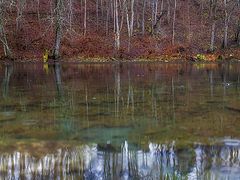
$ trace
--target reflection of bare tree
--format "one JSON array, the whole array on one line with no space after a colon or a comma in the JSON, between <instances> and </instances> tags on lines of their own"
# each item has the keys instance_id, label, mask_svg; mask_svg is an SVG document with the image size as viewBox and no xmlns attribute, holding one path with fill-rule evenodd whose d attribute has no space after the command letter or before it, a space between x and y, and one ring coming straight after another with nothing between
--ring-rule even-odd
<instances>
[{"instance_id":1,"label":"reflection of bare tree","mask_svg":"<svg viewBox=\"0 0 240 180\"><path fill-rule=\"evenodd\" d=\"M57 91L59 97L62 97L63 95L62 81L61 78L61 66L57 61L54 65L55 79Z\"/></svg>"},{"instance_id":2,"label":"reflection of bare tree","mask_svg":"<svg viewBox=\"0 0 240 180\"><path fill-rule=\"evenodd\" d=\"M89 107L88 94L88 89L86 86L85 91L85 96L86 110L86 118L88 125L89 128Z\"/></svg>"},{"instance_id":3,"label":"reflection of bare tree","mask_svg":"<svg viewBox=\"0 0 240 180\"><path fill-rule=\"evenodd\" d=\"M225 101L227 89L230 84L231 83L228 83L229 72L229 68L230 68L229 64L222 64L219 68L219 72L222 80L223 92L223 108L225 105Z\"/></svg>"},{"instance_id":4,"label":"reflection of bare tree","mask_svg":"<svg viewBox=\"0 0 240 180\"><path fill-rule=\"evenodd\" d=\"M7 64L5 67L5 72L3 80L2 85L3 98L6 98L8 95L9 90L9 86L10 78L13 72L13 65L11 64Z\"/></svg>"},{"instance_id":5,"label":"reflection of bare tree","mask_svg":"<svg viewBox=\"0 0 240 180\"><path fill-rule=\"evenodd\" d=\"M209 77L210 89L211 97L213 97L213 71L211 68L208 73Z\"/></svg>"},{"instance_id":6,"label":"reflection of bare tree","mask_svg":"<svg viewBox=\"0 0 240 180\"><path fill-rule=\"evenodd\" d=\"M55 153L51 154L47 154L39 158L35 158L28 153L15 152L11 154L6 153L0 154L0 174L3 179L19 179L21 177L25 179L84 179L164 179L168 176L168 179L240 179L239 159L240 141L231 139L224 139L221 144L208 146L204 145L196 145L192 148L180 149L176 149L175 142L167 144L162 144L148 143L148 150L133 150L126 140L122 145L120 151L110 150L109 149L99 150L97 144L77 146L71 149L60 149Z\"/></svg>"},{"instance_id":7,"label":"reflection of bare tree","mask_svg":"<svg viewBox=\"0 0 240 180\"><path fill-rule=\"evenodd\" d=\"M174 77L172 77L172 86L171 84L172 88L171 86L172 92L172 103L173 117L173 121L175 121L175 90L174 81Z\"/></svg>"},{"instance_id":8,"label":"reflection of bare tree","mask_svg":"<svg viewBox=\"0 0 240 180\"><path fill-rule=\"evenodd\" d=\"M119 105L120 99L121 87L121 83L120 70L120 66L119 64L115 66L115 72L114 76L115 80L115 86L114 90L115 94L114 92L115 96L114 94L115 98L115 113L116 117L119 117Z\"/></svg>"},{"instance_id":9,"label":"reflection of bare tree","mask_svg":"<svg viewBox=\"0 0 240 180\"><path fill-rule=\"evenodd\" d=\"M152 94L151 92L152 99L152 103L151 101L152 107L152 112L153 116L155 119L156 121L158 119L157 106L157 99L156 95L157 97L156 91L156 87L154 86L156 85L152 86Z\"/></svg>"},{"instance_id":10,"label":"reflection of bare tree","mask_svg":"<svg viewBox=\"0 0 240 180\"><path fill-rule=\"evenodd\" d=\"M128 68L128 88L127 103L127 109L129 109L130 104L130 100L131 102L132 117L134 120L134 90L131 80L131 75L130 68Z\"/></svg>"}]
</instances>

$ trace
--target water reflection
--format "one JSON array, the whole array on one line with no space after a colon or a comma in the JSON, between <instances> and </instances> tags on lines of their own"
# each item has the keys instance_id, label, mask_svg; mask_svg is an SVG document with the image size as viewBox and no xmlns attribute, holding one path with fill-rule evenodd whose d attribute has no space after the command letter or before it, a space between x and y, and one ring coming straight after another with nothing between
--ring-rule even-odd
<instances>
[{"instance_id":1,"label":"water reflection","mask_svg":"<svg viewBox=\"0 0 240 180\"><path fill-rule=\"evenodd\" d=\"M4 99L0 103L0 147L1 175L7 179L22 177L30 180L34 177L49 178L108 179L197 179L233 179L239 177L239 148L240 128L239 119L240 105L239 100L240 96L239 81L240 64L150 64L98 64L92 65L64 64L49 65L49 70L47 75L41 65L14 64L14 71L12 66L4 65L0 72L2 83L1 93ZM18 141L25 143L50 141L64 144L60 148L54 146L40 156L34 156L34 149L22 148ZM67 149L63 147L73 143L75 147ZM219 139L227 136L231 138ZM162 142L157 144L148 142ZM11 151L15 153L3 153ZM82 146L78 144L87 144Z\"/></svg>"},{"instance_id":2,"label":"water reflection","mask_svg":"<svg viewBox=\"0 0 240 180\"><path fill-rule=\"evenodd\" d=\"M121 84L120 69L120 64L116 64L118 65L115 65L115 72L114 76L115 82L115 90L114 88L115 94L115 111L116 117L119 117L119 108L121 88Z\"/></svg>"},{"instance_id":3,"label":"water reflection","mask_svg":"<svg viewBox=\"0 0 240 180\"><path fill-rule=\"evenodd\" d=\"M3 98L7 98L9 93L9 86L10 78L13 72L13 64L6 64L5 67L5 71L2 83L2 90Z\"/></svg>"},{"instance_id":4,"label":"water reflection","mask_svg":"<svg viewBox=\"0 0 240 180\"><path fill-rule=\"evenodd\" d=\"M167 144L161 144L149 143L147 150L137 149L129 146L127 140L121 145L120 149L116 150L111 149L109 144L104 147L95 144L78 146L70 149L59 149L54 153L45 155L39 158L34 157L27 153L15 152L11 154L0 154L0 174L3 179L20 179L20 177L26 179L42 178L59 179L70 179L74 178L91 179L163 179L211 179L240 179L240 170L239 166L240 160L240 145L233 145L226 143L232 139L225 139L222 144L210 146L199 145L186 149L178 149L174 142Z\"/></svg>"},{"instance_id":5,"label":"water reflection","mask_svg":"<svg viewBox=\"0 0 240 180\"><path fill-rule=\"evenodd\" d=\"M57 91L57 93L59 97L63 97L63 91L61 74L61 66L59 62L55 62L54 65L55 80Z\"/></svg>"}]
</instances>

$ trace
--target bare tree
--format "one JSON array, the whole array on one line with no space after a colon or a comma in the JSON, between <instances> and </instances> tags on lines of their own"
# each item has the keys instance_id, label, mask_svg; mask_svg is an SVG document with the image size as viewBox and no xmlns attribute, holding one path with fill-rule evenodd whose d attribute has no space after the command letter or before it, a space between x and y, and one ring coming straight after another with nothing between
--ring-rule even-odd
<instances>
[{"instance_id":1,"label":"bare tree","mask_svg":"<svg viewBox=\"0 0 240 180\"><path fill-rule=\"evenodd\" d=\"M130 45L132 34L133 36L134 26L134 2L136 1L132 0L130 1L131 5L130 6L131 18L129 18L129 13L127 1L126 0L124 1L124 5L123 9L125 9L126 15L127 26L128 34L129 41L128 42L128 50L130 50L130 46L131 44Z\"/></svg>"},{"instance_id":2,"label":"bare tree","mask_svg":"<svg viewBox=\"0 0 240 180\"><path fill-rule=\"evenodd\" d=\"M106 18L105 25L105 30L107 36L109 32L109 25L110 13L110 9L111 5L108 1L106 6L107 6Z\"/></svg>"},{"instance_id":3,"label":"bare tree","mask_svg":"<svg viewBox=\"0 0 240 180\"><path fill-rule=\"evenodd\" d=\"M72 30L72 26L73 16L73 0L68 0L69 10L69 16L68 14L69 18L69 29Z\"/></svg>"},{"instance_id":4,"label":"bare tree","mask_svg":"<svg viewBox=\"0 0 240 180\"><path fill-rule=\"evenodd\" d=\"M177 1L178 0L174 0L174 5L173 18L172 33L172 43L174 46L175 42L175 30L176 16Z\"/></svg>"},{"instance_id":5,"label":"bare tree","mask_svg":"<svg viewBox=\"0 0 240 180\"><path fill-rule=\"evenodd\" d=\"M157 20L158 6L158 0L152 0L152 15L151 20L152 26L151 30L153 34L154 32L154 25L155 25Z\"/></svg>"},{"instance_id":6,"label":"bare tree","mask_svg":"<svg viewBox=\"0 0 240 180\"><path fill-rule=\"evenodd\" d=\"M165 11L161 11L160 15L157 16L156 22L153 27L153 32L154 34L158 34L160 32L161 22L162 17L164 16L166 12Z\"/></svg>"},{"instance_id":7,"label":"bare tree","mask_svg":"<svg viewBox=\"0 0 240 180\"><path fill-rule=\"evenodd\" d=\"M236 40L239 47L240 45L240 17L238 21L238 22L236 36Z\"/></svg>"},{"instance_id":8,"label":"bare tree","mask_svg":"<svg viewBox=\"0 0 240 180\"><path fill-rule=\"evenodd\" d=\"M86 0L84 0L84 36L86 36L87 26L87 4Z\"/></svg>"},{"instance_id":9,"label":"bare tree","mask_svg":"<svg viewBox=\"0 0 240 180\"><path fill-rule=\"evenodd\" d=\"M236 40L239 47L240 45L240 0L238 0L237 3L237 10L238 14L237 12L238 17L237 22L238 20L237 25Z\"/></svg>"},{"instance_id":10,"label":"bare tree","mask_svg":"<svg viewBox=\"0 0 240 180\"><path fill-rule=\"evenodd\" d=\"M0 41L1 41L3 46L4 52L5 57L10 58L12 58L13 54L11 48L10 50L9 43L7 37L6 25L7 21L7 10L10 5L11 7L11 1L5 0L1 0L0 3Z\"/></svg>"},{"instance_id":11,"label":"bare tree","mask_svg":"<svg viewBox=\"0 0 240 180\"><path fill-rule=\"evenodd\" d=\"M217 1L219 0L210 0L210 11L211 27L211 34L210 47L210 51L214 51L215 39L216 23L216 17L217 5Z\"/></svg>"},{"instance_id":12,"label":"bare tree","mask_svg":"<svg viewBox=\"0 0 240 180\"><path fill-rule=\"evenodd\" d=\"M160 14L158 15L157 15L155 24L154 24L153 28L153 32L154 34L158 34L160 31L161 24L161 20L166 13L167 12L163 10L163 0L162 1Z\"/></svg>"},{"instance_id":13,"label":"bare tree","mask_svg":"<svg viewBox=\"0 0 240 180\"><path fill-rule=\"evenodd\" d=\"M118 0L114 0L114 19L115 23L114 28L115 26L114 30L115 29L114 33L115 39L115 49L118 50L120 49L120 34L119 19L119 9Z\"/></svg>"},{"instance_id":14,"label":"bare tree","mask_svg":"<svg viewBox=\"0 0 240 180\"><path fill-rule=\"evenodd\" d=\"M228 35L229 25L231 18L232 14L234 13L237 6L239 2L239 0L225 0L223 1L224 5L224 15L225 13L224 20L224 33L223 44L223 48L227 48L228 46Z\"/></svg>"},{"instance_id":15,"label":"bare tree","mask_svg":"<svg viewBox=\"0 0 240 180\"><path fill-rule=\"evenodd\" d=\"M167 0L167 18L168 24L170 24L171 14L171 9L170 0Z\"/></svg>"},{"instance_id":16,"label":"bare tree","mask_svg":"<svg viewBox=\"0 0 240 180\"><path fill-rule=\"evenodd\" d=\"M136 1L132 0L131 1L131 17L130 30L131 30L130 33L131 37L133 35L134 27L134 16L135 18L134 13L134 2Z\"/></svg>"},{"instance_id":17,"label":"bare tree","mask_svg":"<svg viewBox=\"0 0 240 180\"><path fill-rule=\"evenodd\" d=\"M142 34L146 33L145 32L145 16L146 4L146 0L143 0L143 4L142 15Z\"/></svg>"},{"instance_id":18,"label":"bare tree","mask_svg":"<svg viewBox=\"0 0 240 180\"><path fill-rule=\"evenodd\" d=\"M97 29L98 31L99 23L99 9L98 11L99 7L99 0L96 0L96 17Z\"/></svg>"},{"instance_id":19,"label":"bare tree","mask_svg":"<svg viewBox=\"0 0 240 180\"><path fill-rule=\"evenodd\" d=\"M21 28L21 23L20 23L22 19L24 10L26 6L26 0L19 0L17 1L16 2L17 15L16 20L16 29L18 32L19 28Z\"/></svg>"},{"instance_id":20,"label":"bare tree","mask_svg":"<svg viewBox=\"0 0 240 180\"><path fill-rule=\"evenodd\" d=\"M64 4L64 0L54 0L55 6L54 12L55 26L55 42L53 52L53 57L54 59L58 59L60 56L60 48L62 37L63 18Z\"/></svg>"}]
</instances>

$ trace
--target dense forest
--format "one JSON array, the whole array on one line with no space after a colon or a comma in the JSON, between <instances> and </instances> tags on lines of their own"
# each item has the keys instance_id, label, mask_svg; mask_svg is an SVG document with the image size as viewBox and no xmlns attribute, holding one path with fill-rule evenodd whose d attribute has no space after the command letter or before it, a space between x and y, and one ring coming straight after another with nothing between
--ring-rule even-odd
<instances>
[{"instance_id":1,"label":"dense forest","mask_svg":"<svg viewBox=\"0 0 240 180\"><path fill-rule=\"evenodd\" d=\"M202 53L207 53L222 54L233 57L240 57L240 0L30 0L0 0L0 36L1 44L0 53L2 58L35 59L41 59L45 52L54 59L61 57L66 58L104 58L115 57L128 59L137 58L154 58L162 56L167 57L187 57Z\"/></svg>"}]
</instances>

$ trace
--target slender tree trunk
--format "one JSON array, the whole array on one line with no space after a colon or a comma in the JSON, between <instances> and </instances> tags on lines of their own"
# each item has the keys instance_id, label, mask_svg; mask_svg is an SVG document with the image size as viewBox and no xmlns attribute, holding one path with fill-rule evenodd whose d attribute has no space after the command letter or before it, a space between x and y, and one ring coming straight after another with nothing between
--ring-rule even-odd
<instances>
[{"instance_id":1,"label":"slender tree trunk","mask_svg":"<svg viewBox=\"0 0 240 180\"><path fill-rule=\"evenodd\" d=\"M203 14L204 8L203 4L204 4L203 0L199 1L201 2L201 11L200 16L201 14L200 18L201 30L202 32L203 24Z\"/></svg>"},{"instance_id":2,"label":"slender tree trunk","mask_svg":"<svg viewBox=\"0 0 240 180\"><path fill-rule=\"evenodd\" d=\"M131 43L131 37L133 36L134 28L134 19L135 15L134 10L134 4L135 0L131 0L131 17L130 30L130 34L128 42L128 53L130 51Z\"/></svg>"},{"instance_id":3,"label":"slender tree trunk","mask_svg":"<svg viewBox=\"0 0 240 180\"><path fill-rule=\"evenodd\" d=\"M62 36L62 20L63 16L62 18L63 4L63 0L55 0L55 43L53 53L53 57L54 59L58 59L60 56L60 48Z\"/></svg>"},{"instance_id":4,"label":"slender tree trunk","mask_svg":"<svg viewBox=\"0 0 240 180\"><path fill-rule=\"evenodd\" d=\"M86 0L84 0L84 36L86 36L87 26L87 5Z\"/></svg>"},{"instance_id":5,"label":"slender tree trunk","mask_svg":"<svg viewBox=\"0 0 240 180\"><path fill-rule=\"evenodd\" d=\"M141 25L140 24L140 16L139 12L141 11L136 11L136 16L135 14L136 18L136 25L137 29L140 29ZM138 7L139 5L139 4L138 0L136 0L136 3L135 1L136 6L134 7Z\"/></svg>"},{"instance_id":6,"label":"slender tree trunk","mask_svg":"<svg viewBox=\"0 0 240 180\"><path fill-rule=\"evenodd\" d=\"M155 10L155 0L152 0L151 3L151 13L152 11L151 18L151 32L153 33L154 24Z\"/></svg>"},{"instance_id":7,"label":"slender tree trunk","mask_svg":"<svg viewBox=\"0 0 240 180\"><path fill-rule=\"evenodd\" d=\"M133 35L134 27L134 0L131 0L131 22L130 27L131 31L130 35L131 33L131 37Z\"/></svg>"},{"instance_id":8,"label":"slender tree trunk","mask_svg":"<svg viewBox=\"0 0 240 180\"><path fill-rule=\"evenodd\" d=\"M55 32L56 32L55 39L55 44L53 53L53 57L54 59L58 59L60 56L60 47L61 43L62 35L61 25L57 25Z\"/></svg>"},{"instance_id":9,"label":"slender tree trunk","mask_svg":"<svg viewBox=\"0 0 240 180\"><path fill-rule=\"evenodd\" d=\"M4 52L4 56L11 59L13 56L13 54L10 48L7 37L7 33L5 28L7 20L7 15L8 17L7 11L8 1L2 1L4 0L0 1L0 40L2 44Z\"/></svg>"},{"instance_id":10,"label":"slender tree trunk","mask_svg":"<svg viewBox=\"0 0 240 180\"><path fill-rule=\"evenodd\" d=\"M211 38L210 47L210 51L213 52L214 51L215 37L215 33L216 21L214 20L212 24L211 31Z\"/></svg>"},{"instance_id":11,"label":"slender tree trunk","mask_svg":"<svg viewBox=\"0 0 240 180\"><path fill-rule=\"evenodd\" d=\"M99 15L98 11L99 7L99 2L98 1L100 0L96 0L96 17L97 25L97 29L98 31L98 27L99 25L98 26L99 20Z\"/></svg>"},{"instance_id":12,"label":"slender tree trunk","mask_svg":"<svg viewBox=\"0 0 240 180\"><path fill-rule=\"evenodd\" d=\"M190 1L188 0L187 5L187 12L188 16L187 14L188 18L188 33L187 40L190 45L191 42L191 35L192 37L191 32L191 23L190 8Z\"/></svg>"},{"instance_id":13,"label":"slender tree trunk","mask_svg":"<svg viewBox=\"0 0 240 180\"><path fill-rule=\"evenodd\" d=\"M106 35L108 35L109 31L109 18L110 14L109 16L110 12L110 9L109 11L110 7L110 3L107 2L107 7L108 5L107 9L107 13L106 22Z\"/></svg>"},{"instance_id":14,"label":"slender tree trunk","mask_svg":"<svg viewBox=\"0 0 240 180\"><path fill-rule=\"evenodd\" d=\"M103 0L100 0L101 10L101 14L103 18L104 12L103 14L104 10L103 6L104 8L103 4Z\"/></svg>"},{"instance_id":15,"label":"slender tree trunk","mask_svg":"<svg viewBox=\"0 0 240 180\"><path fill-rule=\"evenodd\" d=\"M176 15L177 1L178 0L174 0L174 9L173 20L172 33L172 45L176 44L175 43L175 29Z\"/></svg>"},{"instance_id":16,"label":"slender tree trunk","mask_svg":"<svg viewBox=\"0 0 240 180\"><path fill-rule=\"evenodd\" d=\"M27 5L27 4L26 0L17 0L16 3L16 9L17 13L16 22L16 31L17 31L22 27L23 23L21 22L23 17L23 15L25 8ZM12 2L13 2L12 0L11 4ZM13 5L9 5L11 6Z\"/></svg>"},{"instance_id":17,"label":"slender tree trunk","mask_svg":"<svg viewBox=\"0 0 240 180\"><path fill-rule=\"evenodd\" d=\"M225 17L224 20L224 31L223 44L223 48L227 48L228 44L228 29L229 25L230 15L228 12L227 7L227 0L224 0Z\"/></svg>"},{"instance_id":18,"label":"slender tree trunk","mask_svg":"<svg viewBox=\"0 0 240 180\"><path fill-rule=\"evenodd\" d=\"M167 13L165 12L164 11L164 0L162 0L161 3L160 11L160 15L156 15L156 18L154 27L153 32L154 34L158 34L160 31L161 25L161 21L162 17Z\"/></svg>"},{"instance_id":19,"label":"slender tree trunk","mask_svg":"<svg viewBox=\"0 0 240 180\"><path fill-rule=\"evenodd\" d=\"M10 60L13 56L13 55L8 43L7 36L4 26L4 17L3 13L4 12L0 12L0 40L2 43L4 51L4 55L6 58L10 58ZM0 10L1 11L1 8Z\"/></svg>"},{"instance_id":20,"label":"slender tree trunk","mask_svg":"<svg viewBox=\"0 0 240 180\"><path fill-rule=\"evenodd\" d=\"M170 0L167 0L167 6L168 4L167 11L167 20L168 24L170 24L171 16L171 11L170 4Z\"/></svg>"},{"instance_id":21,"label":"slender tree trunk","mask_svg":"<svg viewBox=\"0 0 240 180\"><path fill-rule=\"evenodd\" d=\"M130 23L128 10L127 3L125 6L126 17L127 27L128 33L128 37L132 36L131 35L131 29L130 24L132 23Z\"/></svg>"},{"instance_id":22,"label":"slender tree trunk","mask_svg":"<svg viewBox=\"0 0 240 180\"><path fill-rule=\"evenodd\" d=\"M164 0L161 1L160 14L163 14L164 6Z\"/></svg>"},{"instance_id":23,"label":"slender tree trunk","mask_svg":"<svg viewBox=\"0 0 240 180\"><path fill-rule=\"evenodd\" d=\"M237 45L240 46L240 12L239 15L237 25L238 23L237 27L237 31L236 36ZM237 9L239 13L240 11L240 0L237 4L237 8L238 7Z\"/></svg>"},{"instance_id":24,"label":"slender tree trunk","mask_svg":"<svg viewBox=\"0 0 240 180\"><path fill-rule=\"evenodd\" d=\"M123 8L125 9L126 15L127 26L128 34L128 51L130 51L131 42L131 38L133 34L134 24L134 0L131 0L131 19L129 19L128 6L125 2L125 4Z\"/></svg>"},{"instance_id":25,"label":"slender tree trunk","mask_svg":"<svg viewBox=\"0 0 240 180\"><path fill-rule=\"evenodd\" d=\"M228 46L228 33L229 23L230 17L227 15L226 14L224 25L224 35L223 44L223 48L227 48Z\"/></svg>"},{"instance_id":26,"label":"slender tree trunk","mask_svg":"<svg viewBox=\"0 0 240 180\"><path fill-rule=\"evenodd\" d=\"M69 16L68 14L69 18L69 29L72 30L72 26L73 12L73 4L72 0L69 0Z\"/></svg>"},{"instance_id":27,"label":"slender tree trunk","mask_svg":"<svg viewBox=\"0 0 240 180\"><path fill-rule=\"evenodd\" d=\"M123 27L124 21L125 8L127 5L127 4L126 0L124 0L122 4L121 13L121 17L120 30L121 31Z\"/></svg>"},{"instance_id":28,"label":"slender tree trunk","mask_svg":"<svg viewBox=\"0 0 240 180\"><path fill-rule=\"evenodd\" d=\"M113 1L112 7L113 5L113 12L112 10L113 14L113 21L114 19L113 26L113 32L116 32L116 1L118 0L111 0L111 3Z\"/></svg>"},{"instance_id":29,"label":"slender tree trunk","mask_svg":"<svg viewBox=\"0 0 240 180\"><path fill-rule=\"evenodd\" d=\"M237 36L236 37L238 46L240 46L240 19L238 22L237 32Z\"/></svg>"},{"instance_id":30,"label":"slender tree trunk","mask_svg":"<svg viewBox=\"0 0 240 180\"><path fill-rule=\"evenodd\" d=\"M118 9L119 10L118 4L118 0L114 0L115 2L115 14L114 12L115 16L115 47L118 52L120 48L120 35L119 20L119 16L118 11L119 13Z\"/></svg>"},{"instance_id":31,"label":"slender tree trunk","mask_svg":"<svg viewBox=\"0 0 240 180\"><path fill-rule=\"evenodd\" d=\"M154 15L154 24L156 24L158 11L158 0L155 0L155 4Z\"/></svg>"},{"instance_id":32,"label":"slender tree trunk","mask_svg":"<svg viewBox=\"0 0 240 180\"><path fill-rule=\"evenodd\" d=\"M40 21L40 0L37 0L37 11L38 17L38 21Z\"/></svg>"},{"instance_id":33,"label":"slender tree trunk","mask_svg":"<svg viewBox=\"0 0 240 180\"><path fill-rule=\"evenodd\" d=\"M217 0L210 0L210 18L212 22L211 29L211 35L210 46L210 50L211 52L214 51L215 42L215 38L216 24L216 16L217 4Z\"/></svg>"},{"instance_id":34,"label":"slender tree trunk","mask_svg":"<svg viewBox=\"0 0 240 180\"><path fill-rule=\"evenodd\" d=\"M146 33L145 32L145 14L146 4L146 0L143 0L143 4L142 15L142 34Z\"/></svg>"}]
</instances>

